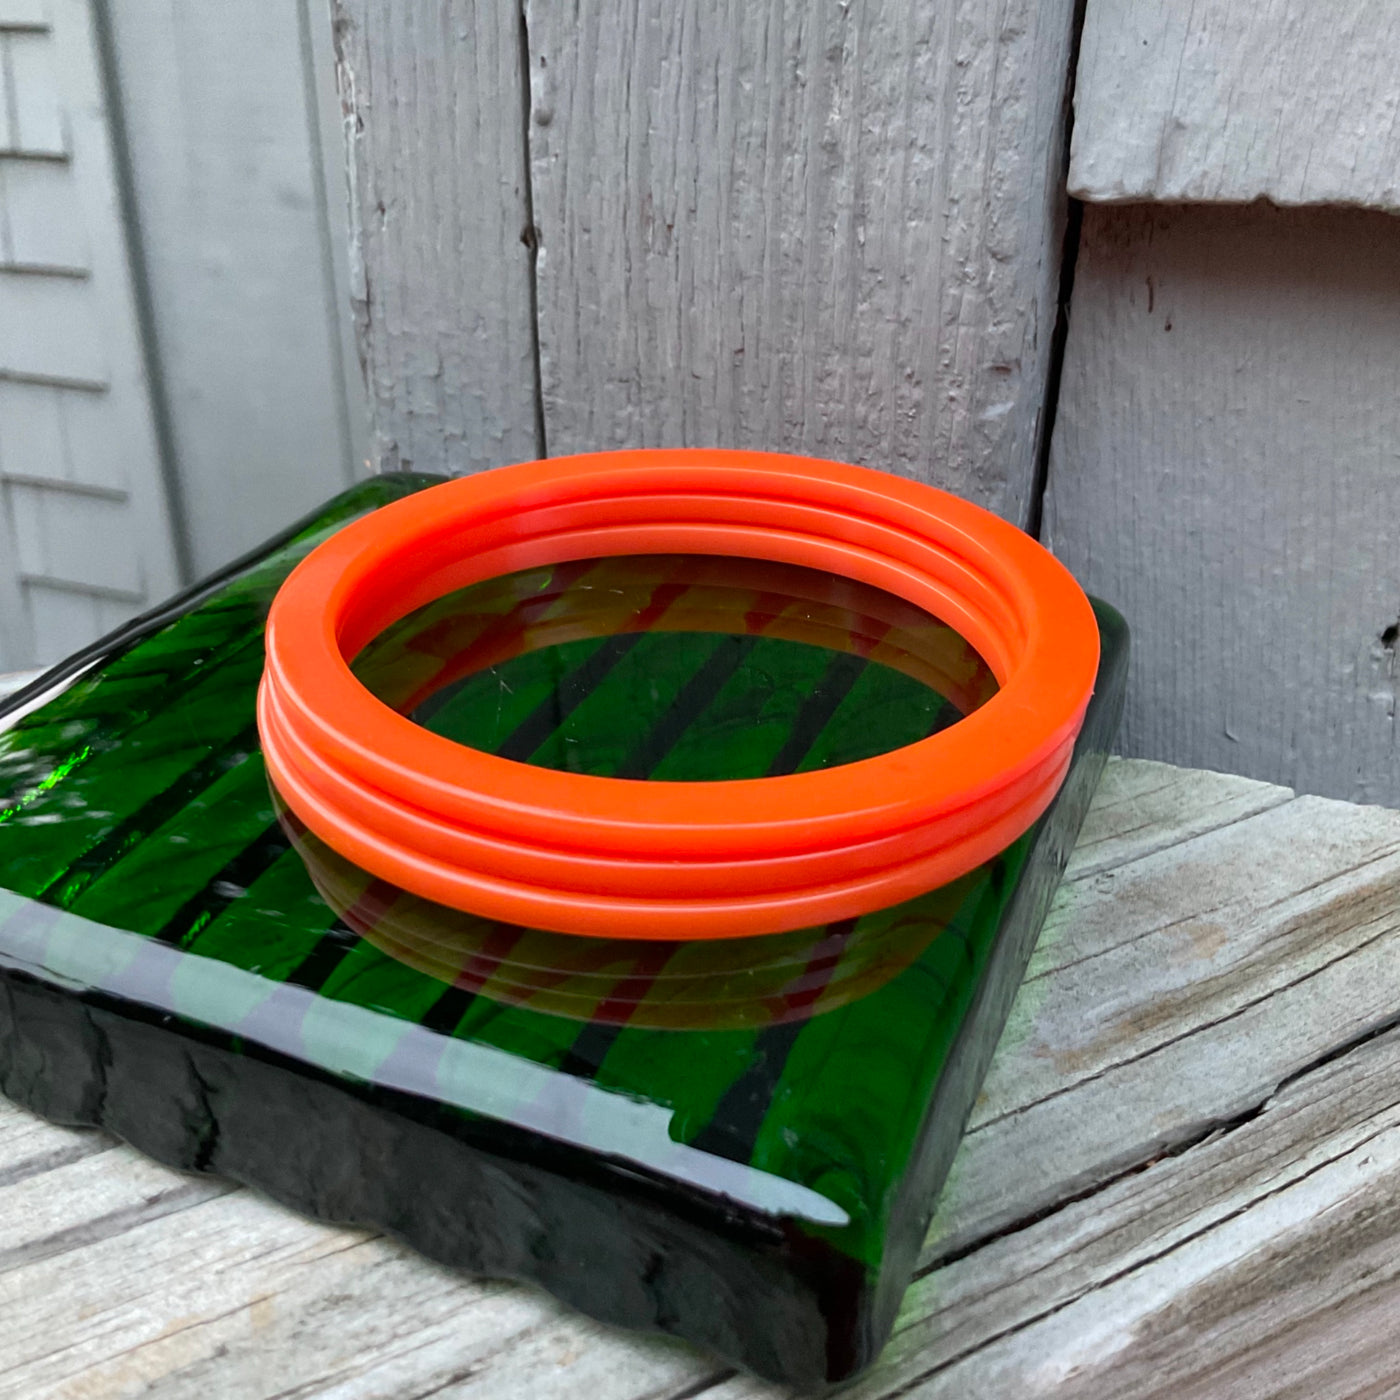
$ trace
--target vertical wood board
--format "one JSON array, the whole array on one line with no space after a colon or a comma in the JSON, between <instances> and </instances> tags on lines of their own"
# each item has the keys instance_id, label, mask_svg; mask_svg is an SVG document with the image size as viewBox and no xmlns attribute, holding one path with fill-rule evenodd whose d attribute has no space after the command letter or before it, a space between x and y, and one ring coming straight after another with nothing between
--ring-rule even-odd
<instances>
[{"instance_id":1,"label":"vertical wood board","mask_svg":"<svg viewBox=\"0 0 1400 1400\"><path fill-rule=\"evenodd\" d=\"M528 204L525 176L522 38L516 6L455 0L407 0L387 6L373 0L333 0L338 80L350 156L352 249L350 287L373 413L373 459L377 468L461 473L537 456Z\"/></svg>"},{"instance_id":2,"label":"vertical wood board","mask_svg":"<svg viewBox=\"0 0 1400 1400\"><path fill-rule=\"evenodd\" d=\"M1092 201L1247 202L1264 197L1277 204L1356 204L1400 211L1400 92L1394 77L1400 65L1400 5L1363 0L1292 1L1196 0L1188 5L1142 0L1089 0L1078 69L1070 193Z\"/></svg>"},{"instance_id":3,"label":"vertical wood board","mask_svg":"<svg viewBox=\"0 0 1400 1400\"><path fill-rule=\"evenodd\" d=\"M833 0L615 5L585 0L571 8L527 0L531 87L530 145L535 217L540 233L538 304L545 426L550 452L662 444L746 446L842 458L947 486L1021 522L1028 514L1059 275L1061 119L1074 9L1070 2L877 0L855 6Z\"/></svg>"},{"instance_id":4,"label":"vertical wood board","mask_svg":"<svg viewBox=\"0 0 1400 1400\"><path fill-rule=\"evenodd\" d=\"M1119 605L1134 630L1133 665L1122 740L1129 754L1247 774L1311 792L1400 806L1400 747L1396 726L1400 573L1400 222L1368 211L1140 207L1086 210L1047 499L1047 540L1089 589Z\"/></svg>"},{"instance_id":5,"label":"vertical wood board","mask_svg":"<svg viewBox=\"0 0 1400 1400\"><path fill-rule=\"evenodd\" d=\"M352 149L362 348L369 365L380 465L468 471L535 452L532 337L538 325L544 441L551 453L661 443L746 445L843 457L949 485L1019 520L1028 515L1059 272L1061 120L1073 6L884 0L864 6L646 4L624 11L586 0L573 10L527 3L524 36L508 10L413 4L386 11L363 0L337 0L341 88ZM523 180L527 94L519 89L527 44L530 185ZM531 243L537 239L537 318L531 303Z\"/></svg>"},{"instance_id":6,"label":"vertical wood board","mask_svg":"<svg viewBox=\"0 0 1400 1400\"><path fill-rule=\"evenodd\" d=\"M12 94L13 78L10 71L7 35L0 30L0 154L14 154L17 136L13 114L14 103Z\"/></svg>"}]
</instances>

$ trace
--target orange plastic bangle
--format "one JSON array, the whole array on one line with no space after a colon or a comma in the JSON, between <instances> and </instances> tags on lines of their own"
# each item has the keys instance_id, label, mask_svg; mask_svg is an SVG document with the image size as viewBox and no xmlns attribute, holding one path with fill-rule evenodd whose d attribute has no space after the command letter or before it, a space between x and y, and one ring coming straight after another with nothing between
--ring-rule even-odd
<instances>
[{"instance_id":1,"label":"orange plastic bangle","mask_svg":"<svg viewBox=\"0 0 1400 1400\"><path fill-rule=\"evenodd\" d=\"M302 821L336 851L371 873L441 904L527 927L598 936L672 940L742 936L816 925L889 906L955 879L1010 844L1046 809L1064 779L1098 666L1098 629L1088 600L1068 572L1035 541L989 512L933 488L872 470L811 459L732 451L664 450L597 454L527 463L449 482L386 506L323 542L290 576L272 605L258 715L264 753L274 785ZM388 625L447 593L504 573L576 559L658 553L724 555L794 564L850 577L903 598L957 629L991 666L1001 688L983 707L932 738L856 763L773 779L678 783L592 777L530 766L450 742L390 709L354 679L348 662Z\"/></svg>"}]
</instances>

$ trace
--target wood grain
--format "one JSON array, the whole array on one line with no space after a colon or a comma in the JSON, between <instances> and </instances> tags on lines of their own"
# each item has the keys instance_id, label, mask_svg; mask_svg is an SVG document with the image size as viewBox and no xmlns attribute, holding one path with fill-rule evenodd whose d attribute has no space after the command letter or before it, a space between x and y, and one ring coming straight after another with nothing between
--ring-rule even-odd
<instances>
[{"instance_id":1,"label":"wood grain","mask_svg":"<svg viewBox=\"0 0 1400 1400\"><path fill-rule=\"evenodd\" d=\"M1028 516L1059 276L1063 102L1074 6L885 0L870 4L663 5L526 4L524 33L509 8L338 0L341 88L352 142L362 350L369 364L380 465L463 472L534 454L656 444L745 445L847 458L950 486L1020 521ZM536 333L542 393L534 392Z\"/></svg>"},{"instance_id":2,"label":"wood grain","mask_svg":"<svg viewBox=\"0 0 1400 1400\"><path fill-rule=\"evenodd\" d=\"M1331 796L1400 805L1400 752L1396 724L1400 565L1393 524L1400 515L1400 418L1395 390L1400 368L1400 231L1393 217L1368 211L1086 207L1047 499L1046 539L1089 589L1115 602L1134 629L1133 665L1122 739L1126 753L1192 766L1225 769Z\"/></svg>"},{"instance_id":3,"label":"wood grain","mask_svg":"<svg viewBox=\"0 0 1400 1400\"><path fill-rule=\"evenodd\" d=\"M1077 78L1070 190L1080 198L1096 201L1241 202L1265 198L1276 204L1351 204L1400 211L1400 96L1393 79L1400 56L1400 7L1361 0L1330 0L1325 4L1196 0L1191 4L1162 4L1147 0L1089 0Z\"/></svg>"},{"instance_id":4,"label":"wood grain","mask_svg":"<svg viewBox=\"0 0 1400 1400\"><path fill-rule=\"evenodd\" d=\"M574 8L527 2L531 87L530 153L539 250L539 331L546 435L551 452L662 444L745 446L847 459L947 486L1019 522L1027 518L1059 277L1061 117L1074 7L1069 2L941 5L928 0L759 4L646 1L632 8L585 0Z\"/></svg>"},{"instance_id":5,"label":"wood grain","mask_svg":"<svg viewBox=\"0 0 1400 1400\"><path fill-rule=\"evenodd\" d=\"M1081 852L1021 995L892 1341L874 1370L846 1393L864 1400L916 1394L922 1397L1334 1397L1388 1393L1400 1380L1400 1354L1389 1323L1400 1297L1400 1027L1391 990L1400 978L1400 814L1311 798L1243 780L1127 760L1110 763ZM525 1287L457 1278L381 1239L302 1221L246 1192L165 1172L97 1134L55 1128L0 1104L0 1296L11 1324L0 1352L0 1393L20 1396L197 1398L213 1393L257 1397L597 1396L599 1400L775 1400L783 1391L734 1374L682 1345L592 1325Z\"/></svg>"},{"instance_id":6,"label":"wood grain","mask_svg":"<svg viewBox=\"0 0 1400 1400\"><path fill-rule=\"evenodd\" d=\"M339 88L350 152L352 245L350 287L371 400L376 468L461 473L537 456L529 202L525 173L523 43L516 6L455 0L410 0L385 6L376 0L333 0Z\"/></svg>"}]
</instances>

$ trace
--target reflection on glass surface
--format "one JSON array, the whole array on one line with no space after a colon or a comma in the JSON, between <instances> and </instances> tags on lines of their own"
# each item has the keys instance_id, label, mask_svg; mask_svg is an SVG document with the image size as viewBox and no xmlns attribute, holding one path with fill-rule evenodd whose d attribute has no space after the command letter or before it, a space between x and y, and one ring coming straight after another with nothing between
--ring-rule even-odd
<instances>
[{"instance_id":1,"label":"reflection on glass surface","mask_svg":"<svg viewBox=\"0 0 1400 1400\"><path fill-rule=\"evenodd\" d=\"M408 615L364 649L355 672L377 696L446 738L527 762L601 776L696 781L770 776L852 762L931 735L986 701L997 687L990 670L955 630L887 593L831 574L764 561L707 556L630 556L532 569L462 589ZM411 968L500 1002L585 1021L652 1029L719 1029L781 1024L822 1014L873 991L915 961L956 912L969 881L857 920L761 938L664 943L582 938L502 924L438 905L378 881L330 849L282 807L284 822L320 893L354 931Z\"/></svg>"},{"instance_id":2,"label":"reflection on glass surface","mask_svg":"<svg viewBox=\"0 0 1400 1400\"><path fill-rule=\"evenodd\" d=\"M982 705L997 689L989 667L955 630L903 600L851 580L796 566L718 556L634 556L572 562L515 573L461 590L411 613L367 646L353 664L359 679L386 703L457 742L541 766L612 777L680 781L752 778L824 768L883 753L928 736Z\"/></svg>"}]
</instances>

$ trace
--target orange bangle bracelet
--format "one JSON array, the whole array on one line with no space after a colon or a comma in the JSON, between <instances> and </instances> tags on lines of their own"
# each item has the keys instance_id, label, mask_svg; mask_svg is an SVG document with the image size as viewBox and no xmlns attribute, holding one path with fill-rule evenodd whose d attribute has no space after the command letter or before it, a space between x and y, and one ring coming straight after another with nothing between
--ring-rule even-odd
<instances>
[{"instance_id":1,"label":"orange bangle bracelet","mask_svg":"<svg viewBox=\"0 0 1400 1400\"><path fill-rule=\"evenodd\" d=\"M327 539L292 573L272 605L257 719L270 776L289 807L331 848L372 874L439 903L526 927L597 936L676 940L774 933L855 916L905 900L961 876L1017 839L1048 806L1063 780L1097 673L1099 634L1089 601L1067 571L1038 543L989 512L933 488L872 470L812 459L733 451L660 450L606 453L522 464L448 482L384 507ZM350 661L386 627L442 595L502 574L563 561L636 554L719 555L797 565L848 577L900 597L953 627L984 657L1001 687L981 708L932 738L855 763L782 777L706 782L662 782L594 777L545 769L469 748L427 731L376 698L351 674Z\"/></svg>"}]
</instances>

